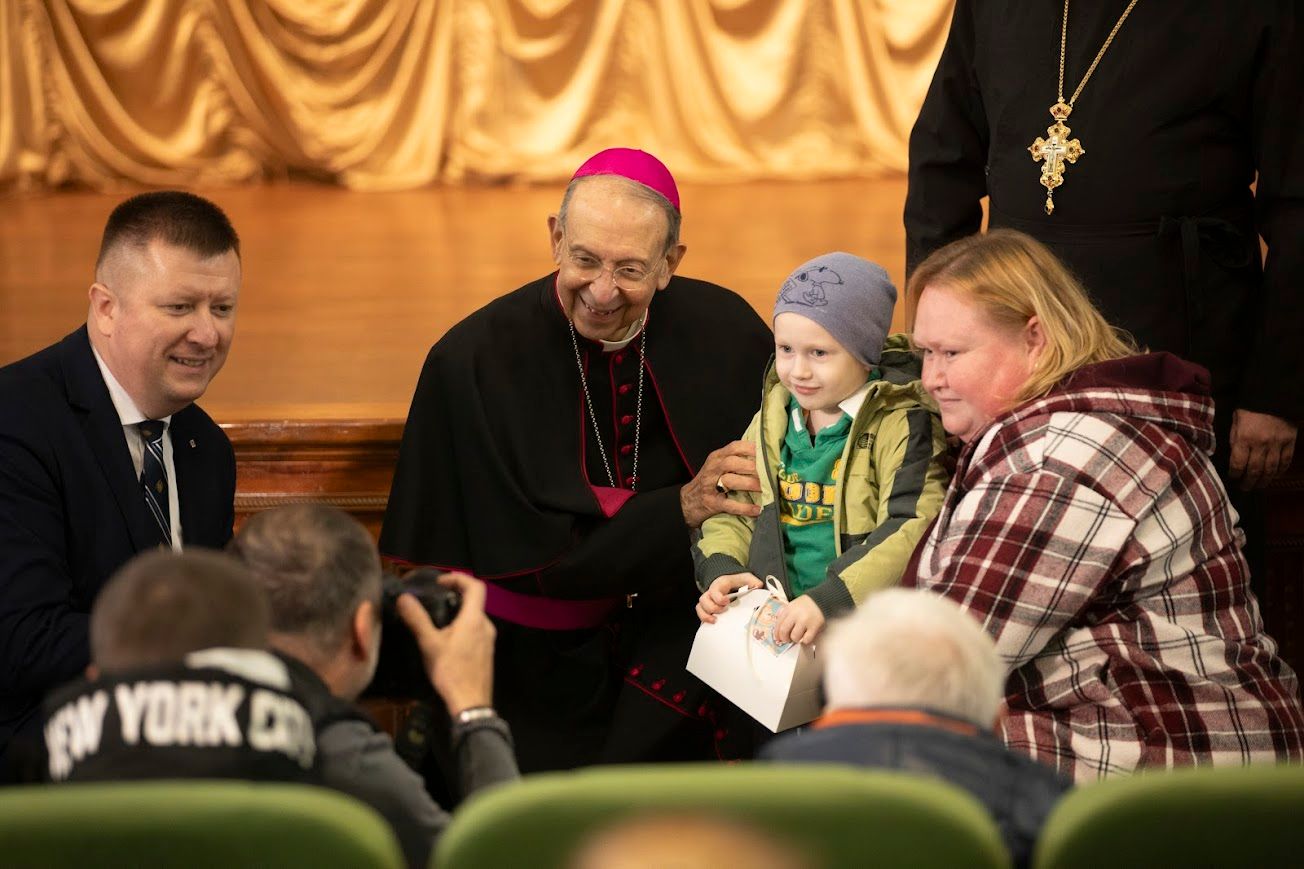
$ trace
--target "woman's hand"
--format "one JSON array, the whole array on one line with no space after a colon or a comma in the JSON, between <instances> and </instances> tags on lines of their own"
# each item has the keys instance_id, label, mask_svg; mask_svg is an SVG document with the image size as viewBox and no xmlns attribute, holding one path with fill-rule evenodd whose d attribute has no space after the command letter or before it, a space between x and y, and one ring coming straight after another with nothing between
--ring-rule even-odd
<instances>
[{"instance_id":1,"label":"woman's hand","mask_svg":"<svg viewBox=\"0 0 1304 869\"><path fill-rule=\"evenodd\" d=\"M751 572L733 574L723 575L715 579L701 596L696 607L698 618L705 623L715 623L717 615L725 610L730 603L729 593L741 588L760 588L765 584Z\"/></svg>"}]
</instances>

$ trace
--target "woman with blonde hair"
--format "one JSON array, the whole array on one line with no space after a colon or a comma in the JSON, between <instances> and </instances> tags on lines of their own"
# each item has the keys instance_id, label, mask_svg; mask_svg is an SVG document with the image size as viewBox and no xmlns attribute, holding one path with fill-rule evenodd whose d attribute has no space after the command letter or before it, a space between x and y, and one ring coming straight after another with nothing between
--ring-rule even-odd
<instances>
[{"instance_id":1,"label":"woman with blonde hair","mask_svg":"<svg viewBox=\"0 0 1304 869\"><path fill-rule=\"evenodd\" d=\"M1276 643L1264 633L1242 553L1243 537L1212 464L1213 410L1207 371L1167 353L1143 353L1107 324L1076 281L1044 246L1019 232L1001 230L955 242L926 258L910 279L909 294L916 302L912 339L923 358L923 384L940 406L944 428L964 445L940 514L907 570L903 584L928 588L960 602L994 636L1008 672L1002 738L1079 781L1143 768L1304 759L1304 720L1295 673L1277 656Z\"/></svg>"}]
</instances>

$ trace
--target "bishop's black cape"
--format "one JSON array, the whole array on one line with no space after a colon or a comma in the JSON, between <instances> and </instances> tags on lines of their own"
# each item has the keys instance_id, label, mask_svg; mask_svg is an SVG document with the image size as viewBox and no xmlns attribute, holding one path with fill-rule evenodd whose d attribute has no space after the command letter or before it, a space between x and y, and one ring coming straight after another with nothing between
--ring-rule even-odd
<instances>
[{"instance_id":1,"label":"bishop's black cape","mask_svg":"<svg viewBox=\"0 0 1304 869\"><path fill-rule=\"evenodd\" d=\"M1304 160L1304 56L1298 0L1140 0L1080 95L1066 123L1085 150L1054 194L1055 214L1044 214L1045 191L1028 147L1052 122L1048 109L1055 101L1063 4L1058 0L958 0L950 35L910 141L909 188L905 212L909 271L933 249L980 229L980 198L990 194L990 224L1023 230L1050 246L1082 279L1103 314L1152 350L1171 351L1211 369L1223 440L1234 406L1298 420L1304 416ZM1068 99L1128 2L1105 0L1070 5L1064 85ZM1258 234L1268 243L1267 269L1261 269Z\"/></svg>"},{"instance_id":2,"label":"bishop's black cape","mask_svg":"<svg viewBox=\"0 0 1304 869\"><path fill-rule=\"evenodd\" d=\"M634 610L616 609L606 630L543 630L499 620L495 703L513 728L522 770L569 766L601 759L636 760L656 741L657 715L704 719L700 685L683 671L696 622L689 535L680 510L679 489L695 475L709 452L741 436L758 402L756 383L772 350L771 334L748 304L732 292L705 282L674 276L648 310L637 492L609 518L592 486L611 488L601 456L606 451L618 487L629 489L638 405L639 337L618 353L577 338L603 443L600 451L578 377L576 351L550 275L496 300L452 328L430 351L412 401L381 538L381 551L397 561L463 570L531 599L593 600L639 594ZM624 687L607 677L618 668L625 675ZM643 699L632 706L624 700L629 694Z\"/></svg>"}]
</instances>

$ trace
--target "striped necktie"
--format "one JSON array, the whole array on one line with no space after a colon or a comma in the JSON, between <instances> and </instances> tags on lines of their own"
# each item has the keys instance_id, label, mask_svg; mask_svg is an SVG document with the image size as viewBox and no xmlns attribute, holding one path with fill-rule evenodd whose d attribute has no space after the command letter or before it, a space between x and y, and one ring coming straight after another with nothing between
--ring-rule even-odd
<instances>
[{"instance_id":1,"label":"striped necktie","mask_svg":"<svg viewBox=\"0 0 1304 869\"><path fill-rule=\"evenodd\" d=\"M146 505L160 528L165 543L171 547L172 541L167 477L163 457L163 435L166 428L166 422L155 420L146 420L136 424L145 444L140 481L144 492Z\"/></svg>"}]
</instances>

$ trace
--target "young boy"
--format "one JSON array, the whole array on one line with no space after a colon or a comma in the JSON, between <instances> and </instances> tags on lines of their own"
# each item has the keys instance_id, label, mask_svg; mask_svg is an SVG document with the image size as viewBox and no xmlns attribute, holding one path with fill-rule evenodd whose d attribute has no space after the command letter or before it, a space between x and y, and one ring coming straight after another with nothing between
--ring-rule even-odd
<instances>
[{"instance_id":1,"label":"young boy","mask_svg":"<svg viewBox=\"0 0 1304 869\"><path fill-rule=\"evenodd\" d=\"M904 335L887 336L897 292L883 268L853 255L835 251L802 264L784 283L774 308L775 359L764 380L762 405L743 437L754 441L761 492L733 492L729 497L761 504L762 511L756 519L720 513L704 522L692 551L701 595L696 611L703 622L712 622L729 604L731 591L762 586L764 577L776 577L790 602L780 611L775 641L812 644L827 620L852 609L872 591L896 584L931 519L938 512L948 480L942 461L946 446L940 415L920 383L920 366Z\"/></svg>"}]
</instances>

